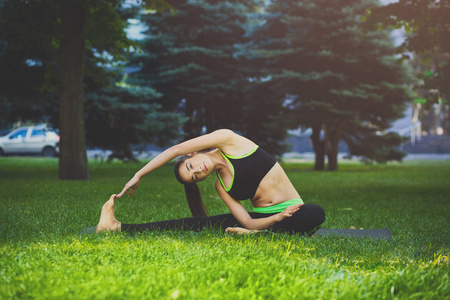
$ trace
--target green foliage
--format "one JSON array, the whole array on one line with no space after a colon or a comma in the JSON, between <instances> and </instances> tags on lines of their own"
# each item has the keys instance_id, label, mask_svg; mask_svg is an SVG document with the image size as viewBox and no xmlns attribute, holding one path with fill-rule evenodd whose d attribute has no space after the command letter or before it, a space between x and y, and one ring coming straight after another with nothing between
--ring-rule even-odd
<instances>
[{"instance_id":1,"label":"green foliage","mask_svg":"<svg viewBox=\"0 0 450 300\"><path fill-rule=\"evenodd\" d=\"M172 14L176 11L174 7L169 3L164 0L137 0L136 3L139 4L143 5L146 9L153 11L159 12L170 11Z\"/></svg>"},{"instance_id":2,"label":"green foliage","mask_svg":"<svg viewBox=\"0 0 450 300\"><path fill-rule=\"evenodd\" d=\"M371 130L368 133L366 130L365 134L356 134L354 131L351 135L344 133L343 138L351 149L351 155L362 156L364 162L370 163L374 161L378 163L385 163L392 160L401 161L408 154L400 150L396 147L408 139L391 132L383 135L378 135ZM364 132L365 128L359 128L360 132Z\"/></svg>"},{"instance_id":3,"label":"green foliage","mask_svg":"<svg viewBox=\"0 0 450 300\"><path fill-rule=\"evenodd\" d=\"M419 80L415 85L415 92L420 96L422 100L420 103L424 105L425 108L430 108L433 104L440 103L449 103L450 97L450 88L448 83L450 79L450 52L444 53L440 53L433 49L419 54L417 52L410 61L414 69L416 75Z\"/></svg>"},{"instance_id":4,"label":"green foliage","mask_svg":"<svg viewBox=\"0 0 450 300\"><path fill-rule=\"evenodd\" d=\"M124 86L120 88L111 85L111 81L121 72L119 62L125 59L125 51L139 46L137 42L128 39L124 30L127 25L126 18L134 14L136 9L122 7L123 1L105 1L87 0L79 2L86 20L84 28L86 54L84 75L80 77L84 82L86 109L86 121L89 146L113 149L113 156L123 159L134 159L130 150L131 144L152 142L163 144L177 135L183 119L172 113L162 113L158 105L151 101L160 96L153 89ZM1 90L0 99L2 126L20 119L41 121L44 117L57 123L56 95L59 88L57 81L60 76L58 69L60 47L62 39L68 39L61 34L61 24L62 12L61 1L44 0L40 1L5 1L1 9L0 28L2 36L0 51L0 66L3 70L0 83ZM171 7L163 1L145 1L145 7L161 10ZM32 62L25 64L27 60Z\"/></svg>"},{"instance_id":5,"label":"green foliage","mask_svg":"<svg viewBox=\"0 0 450 300\"><path fill-rule=\"evenodd\" d=\"M252 8L253 1L244 3L240 1L180 1L173 5L177 12L172 14L168 12L161 14L148 13L142 15L142 20L149 26L148 39L143 43L144 54L134 59L134 63L143 68L132 78L140 85L150 85L163 94L160 103L166 108L179 111L189 118L184 127L186 138L191 138L199 135L205 130L209 132L221 127L227 127L241 130L236 124L245 116L241 108L243 99L239 84L247 79L243 76L240 63L234 55L236 51L236 44L242 43L246 40L244 36L248 15Z\"/></svg>"},{"instance_id":6,"label":"green foliage","mask_svg":"<svg viewBox=\"0 0 450 300\"><path fill-rule=\"evenodd\" d=\"M428 107L434 103L438 103L442 99L450 101L450 93L448 89L450 62L449 56L450 50L450 33L449 29L450 23L450 6L448 0L419 0L415 1L399 0L398 2L375 8L368 11L367 17L366 28L372 28L376 27L381 28L391 27L404 29L407 35L404 42L397 51L400 53L413 52L416 56L415 61L420 63L416 68L423 72L417 76L424 81L418 84L418 88L426 90L427 102ZM439 57L438 63L430 63L430 57ZM431 67L433 76L425 76L430 69ZM438 95L432 90L439 90Z\"/></svg>"},{"instance_id":7,"label":"green foliage","mask_svg":"<svg viewBox=\"0 0 450 300\"><path fill-rule=\"evenodd\" d=\"M47 95L42 95L41 91L44 81L46 70L45 60L52 51L50 44L52 39L50 34L55 25L52 21L55 12L52 6L46 9L36 1L30 1L29 5L31 9L26 11L19 10L24 1L3 1L0 5L0 70L0 126L4 128L11 123L19 120L28 121L42 121L42 116L54 114L55 99ZM38 15L43 18L41 20L35 19ZM45 1L49 5L54 1ZM38 33L39 28L44 31ZM22 21L29 20L29 22Z\"/></svg>"},{"instance_id":8,"label":"green foliage","mask_svg":"<svg viewBox=\"0 0 450 300\"><path fill-rule=\"evenodd\" d=\"M62 36L60 27L61 23L61 1L45 0L33 1L4 1L0 11L0 30L2 42L5 46L0 51L0 68L3 70L0 75L0 101L2 126L21 120L44 121L52 123L58 128L58 82L59 75L58 68L59 58L58 53L60 49ZM117 1L86 1L86 20L86 53L85 81L86 87L91 89L106 85L114 73L98 66L105 62L104 57L96 54L106 51L116 60L122 58L123 48L136 44L127 39L123 30L125 24L116 10Z\"/></svg>"},{"instance_id":9,"label":"green foliage","mask_svg":"<svg viewBox=\"0 0 450 300\"><path fill-rule=\"evenodd\" d=\"M160 111L160 105L153 103L153 99L161 96L150 88L139 87L135 86L128 86L125 82L121 82L115 87L100 90L86 95L86 117L87 137L88 145L112 151L110 158L118 158L122 160L133 160L134 158L131 147L135 145L144 145L148 143L154 143L162 146L167 145L169 141L179 137L180 133L180 128L185 121L178 114Z\"/></svg>"},{"instance_id":10,"label":"green foliage","mask_svg":"<svg viewBox=\"0 0 450 300\"><path fill-rule=\"evenodd\" d=\"M437 47L444 52L450 52L450 34L448 28L450 13L450 7L447 0L418 0L414 1L400 0L398 2L370 9L368 12L366 27L377 25L381 25L385 27L404 28L407 35L407 37L401 49L420 53Z\"/></svg>"},{"instance_id":11,"label":"green foliage","mask_svg":"<svg viewBox=\"0 0 450 300\"><path fill-rule=\"evenodd\" d=\"M99 298L200 299L387 299L445 299L450 292L449 277L450 236L448 194L449 161L415 162L369 166L356 163L343 163L339 173L310 172L311 163L284 164L288 175L307 203L318 203L328 212L324 228L363 227L367 229L389 227L393 234L391 241L332 237L299 237L295 235L269 233L250 236L234 236L212 229L197 233L176 231L147 233L135 235L117 234L82 235L79 229L95 225L102 205L113 192L117 192L142 164L131 164L90 162L91 181L58 181L58 161L54 159L0 158L0 186L2 193L0 200L0 298L93 299ZM116 217L122 222L137 223L187 217L190 213L184 199L183 187L173 178L172 167L166 166L146 177L132 198L125 197L116 201ZM207 206L212 214L227 213L227 207L217 198L212 178L200 185Z\"/></svg>"},{"instance_id":12,"label":"green foliage","mask_svg":"<svg viewBox=\"0 0 450 300\"><path fill-rule=\"evenodd\" d=\"M254 141L267 151L274 156L280 157L287 149L286 139L287 133L286 129L292 127L292 120L287 109L283 106L283 102L284 97L280 96L279 91L274 91L271 87L269 82L263 82L257 80L247 82L242 84L243 97L238 106L243 116L237 122L239 130L247 137ZM243 62L248 65L246 71L250 76L255 74L259 70L252 70L252 67L248 61Z\"/></svg>"},{"instance_id":13,"label":"green foliage","mask_svg":"<svg viewBox=\"0 0 450 300\"><path fill-rule=\"evenodd\" d=\"M338 141L342 138L342 134L359 136L364 135L372 136L389 128L391 122L401 116L405 103L410 100L407 88L408 79L407 72L400 59L395 57L395 50L388 31L374 31L362 32L361 27L364 10L375 5L373 1L354 0L350 1L277 1L268 7L264 22L253 30L253 42L249 44L248 48L256 63L263 66L265 84L286 100L284 104L291 112L290 118L295 118L292 124L306 128L311 127L316 136L320 136L319 132L324 131L323 141L319 146L319 140L315 141L316 148L322 148L329 158L336 160ZM359 154L370 156L371 152L361 153L362 147L354 143L360 139L354 139L350 147L351 152L354 144ZM379 155L390 152L378 151Z\"/></svg>"},{"instance_id":14,"label":"green foliage","mask_svg":"<svg viewBox=\"0 0 450 300\"><path fill-rule=\"evenodd\" d=\"M2 37L7 42L6 55L19 55L18 60L11 64L11 72L12 78L20 78L17 72L27 59L36 61L43 67L46 74L38 78L37 85L47 92L56 92L57 79L58 53L62 38L60 25L61 21L61 1L47 0L19 1L11 1L7 0L1 10L0 29ZM86 1L79 2L85 5L86 22L85 26L86 46L88 60L86 66L88 75L92 69L97 69L96 76L108 76L109 72L105 69L100 74L97 65L105 62L105 56L100 55L105 52L109 54L108 62L123 59L124 50L133 47L137 47L137 43L128 39L124 31L127 22L121 17L120 12L121 1ZM16 83L14 92L20 94L21 90ZM21 86L27 86L22 81ZM36 92L32 96L39 96ZM33 69L29 67L25 69Z\"/></svg>"}]
</instances>

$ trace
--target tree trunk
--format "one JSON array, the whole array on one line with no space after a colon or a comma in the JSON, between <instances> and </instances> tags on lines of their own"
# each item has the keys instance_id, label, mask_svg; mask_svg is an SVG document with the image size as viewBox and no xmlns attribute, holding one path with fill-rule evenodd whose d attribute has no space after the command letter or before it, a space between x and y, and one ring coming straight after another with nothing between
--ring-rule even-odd
<instances>
[{"instance_id":1,"label":"tree trunk","mask_svg":"<svg viewBox=\"0 0 450 300\"><path fill-rule=\"evenodd\" d=\"M321 125L317 125L312 127L312 134L310 138L312 142L314 151L315 153L315 159L314 170L318 170L321 171L325 169L325 143L324 141L320 139L320 135L322 126Z\"/></svg>"},{"instance_id":2,"label":"tree trunk","mask_svg":"<svg viewBox=\"0 0 450 300\"><path fill-rule=\"evenodd\" d=\"M202 107L197 103L193 101L186 100L185 116L189 118L187 122L185 123L183 128L185 133L185 138L186 140L190 139L195 138L201 135L202 131L203 121L203 114Z\"/></svg>"},{"instance_id":3,"label":"tree trunk","mask_svg":"<svg viewBox=\"0 0 450 300\"><path fill-rule=\"evenodd\" d=\"M69 180L84 180L89 179L89 173L87 161L85 132L84 119L83 86L85 55L85 38L84 33L85 19L84 0L63 0L61 4L62 6L61 19L61 36L59 70L59 118L60 138L59 178Z\"/></svg>"},{"instance_id":4,"label":"tree trunk","mask_svg":"<svg viewBox=\"0 0 450 300\"><path fill-rule=\"evenodd\" d=\"M344 128L344 122L339 120L338 120L331 125L329 124L325 125L325 134L326 152L328 160L328 171L338 171L338 157L339 143L343 128Z\"/></svg>"}]
</instances>

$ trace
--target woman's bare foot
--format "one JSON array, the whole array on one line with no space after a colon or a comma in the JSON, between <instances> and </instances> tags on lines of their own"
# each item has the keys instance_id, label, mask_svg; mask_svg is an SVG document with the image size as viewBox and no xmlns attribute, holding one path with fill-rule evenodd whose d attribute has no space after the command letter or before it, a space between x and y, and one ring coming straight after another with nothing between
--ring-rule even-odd
<instances>
[{"instance_id":1,"label":"woman's bare foot","mask_svg":"<svg viewBox=\"0 0 450 300\"><path fill-rule=\"evenodd\" d=\"M116 220L114 216L114 202L117 196L117 195L113 194L110 198L103 206L101 212L100 220L96 228L96 232L107 231L121 231L121 223Z\"/></svg>"},{"instance_id":2,"label":"woman's bare foot","mask_svg":"<svg viewBox=\"0 0 450 300\"><path fill-rule=\"evenodd\" d=\"M237 227L229 227L227 228L226 228L225 232L233 234L251 234L258 233L264 230L250 230L245 228Z\"/></svg>"}]
</instances>

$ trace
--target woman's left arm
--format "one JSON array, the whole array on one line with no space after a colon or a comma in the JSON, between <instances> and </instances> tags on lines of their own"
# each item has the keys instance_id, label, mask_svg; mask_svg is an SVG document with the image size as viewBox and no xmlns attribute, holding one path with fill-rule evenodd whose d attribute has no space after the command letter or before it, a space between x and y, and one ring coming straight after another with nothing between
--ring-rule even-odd
<instances>
[{"instance_id":1,"label":"woman's left arm","mask_svg":"<svg viewBox=\"0 0 450 300\"><path fill-rule=\"evenodd\" d=\"M220 197L225 203L234 217L235 217L240 224L246 228L252 230L259 230L266 229L281 221L287 217L291 217L293 213L299 210L300 206L294 205L289 207L282 212L268 217L264 218L253 219L245 209L242 204L230 196L224 189L220 183L217 180L215 184L216 190Z\"/></svg>"},{"instance_id":2,"label":"woman's left arm","mask_svg":"<svg viewBox=\"0 0 450 300\"><path fill-rule=\"evenodd\" d=\"M178 156L210 148L218 148L220 149L234 146L235 144L242 143L243 138L239 136L230 130L224 129L220 129L208 134L195 138L189 140L173 146L165 150L153 159L138 171L136 173L133 177L125 186L122 191L118 194L118 198L122 197L127 191L131 189L129 196L131 196L139 185L141 179L146 175L161 167Z\"/></svg>"}]
</instances>

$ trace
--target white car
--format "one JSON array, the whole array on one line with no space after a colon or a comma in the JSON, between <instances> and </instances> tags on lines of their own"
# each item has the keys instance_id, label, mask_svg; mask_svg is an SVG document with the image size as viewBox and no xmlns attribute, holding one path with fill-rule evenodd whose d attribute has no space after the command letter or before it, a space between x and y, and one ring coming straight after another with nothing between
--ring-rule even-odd
<instances>
[{"instance_id":1,"label":"white car","mask_svg":"<svg viewBox=\"0 0 450 300\"><path fill-rule=\"evenodd\" d=\"M0 137L0 156L6 154L41 154L47 157L55 157L59 151L59 135L54 131L44 125L38 126L22 127L14 130L5 136Z\"/></svg>"}]
</instances>

